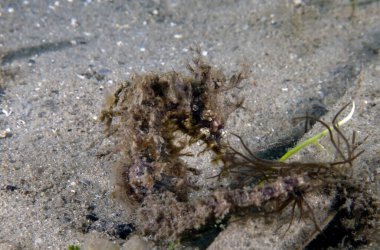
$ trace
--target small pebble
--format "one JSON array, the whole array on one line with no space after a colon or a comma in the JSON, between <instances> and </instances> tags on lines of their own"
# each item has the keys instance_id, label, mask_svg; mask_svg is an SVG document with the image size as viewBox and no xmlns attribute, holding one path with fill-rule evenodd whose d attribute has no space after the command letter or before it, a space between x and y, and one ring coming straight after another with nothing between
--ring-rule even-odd
<instances>
[{"instance_id":1,"label":"small pebble","mask_svg":"<svg viewBox=\"0 0 380 250\"><path fill-rule=\"evenodd\" d=\"M378 66L375 66L375 70L379 72L380 72L380 65L376 65Z\"/></svg>"},{"instance_id":2,"label":"small pebble","mask_svg":"<svg viewBox=\"0 0 380 250\"><path fill-rule=\"evenodd\" d=\"M7 129L0 131L0 138L6 138L10 136L11 135L10 130L8 127Z\"/></svg>"}]
</instances>

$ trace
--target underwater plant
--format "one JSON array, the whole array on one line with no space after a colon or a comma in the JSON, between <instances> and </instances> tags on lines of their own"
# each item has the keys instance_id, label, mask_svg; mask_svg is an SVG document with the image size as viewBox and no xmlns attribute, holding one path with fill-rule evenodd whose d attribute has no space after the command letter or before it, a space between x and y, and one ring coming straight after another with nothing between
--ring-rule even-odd
<instances>
[{"instance_id":1,"label":"underwater plant","mask_svg":"<svg viewBox=\"0 0 380 250\"><path fill-rule=\"evenodd\" d=\"M166 73L151 73L144 75L136 75L121 85L106 100L106 106L100 117L105 125L107 134L119 140L112 152L120 155L114 166L115 191L113 196L126 203L131 210L138 232L163 245L173 243L209 225L245 211L252 213L259 210L265 213L280 213L289 208L291 215L288 227L285 232L289 231L298 210L300 219L309 220L315 225L316 230L321 231L312 208L305 198L307 194L328 188L335 189L350 182L354 160L362 154L363 150L358 150L362 142L358 142L354 132L350 138L341 130L341 126L352 117L354 109L338 123L340 117L349 104L341 108L329 124L321 120L308 116L302 118L320 123L325 130L293 148L279 160L268 160L260 158L251 150L240 136L233 134L240 142L243 152L229 145L224 136L224 125L230 113L242 106L242 101L238 101L234 104L226 98L224 92L237 87L249 75L246 66L227 80L223 73L207 64L196 49L197 55L188 66L189 76L174 71ZM199 175L199 171L187 165L182 156L198 157L184 152L185 147L200 141L205 145L204 151L213 152L215 161L220 161L223 165L219 174L213 178L227 177L229 184L214 186L208 189L207 185L198 187L191 177ZM285 162L286 159L308 145L317 143L320 138L328 135L336 155L336 160L328 162Z\"/></svg>"},{"instance_id":2,"label":"underwater plant","mask_svg":"<svg viewBox=\"0 0 380 250\"><path fill-rule=\"evenodd\" d=\"M188 173L195 174L179 157L185 154L181 151L188 145L198 141L205 143L207 149L219 154L224 150L222 138L224 124L229 114L239 106L241 102L234 104L228 102L222 93L240 84L247 76L248 71L246 68L227 79L223 73L207 64L200 55L200 51L196 50L197 55L187 67L192 75L184 75L174 71L162 74L153 73L133 76L131 80L124 83L112 95L107 98L106 107L101 113L100 119L105 123L107 134L121 139L121 143L114 150L122 153L122 159L114 166L116 187L114 194L131 205L138 205L149 195L166 191L173 192L178 200L186 201L189 188Z\"/></svg>"}]
</instances>

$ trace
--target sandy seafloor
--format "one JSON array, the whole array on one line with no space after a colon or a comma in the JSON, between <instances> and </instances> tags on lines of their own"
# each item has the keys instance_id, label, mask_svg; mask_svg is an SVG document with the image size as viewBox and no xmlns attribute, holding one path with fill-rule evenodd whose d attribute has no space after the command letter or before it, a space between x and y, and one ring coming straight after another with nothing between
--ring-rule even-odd
<instances>
[{"instance_id":1,"label":"sandy seafloor","mask_svg":"<svg viewBox=\"0 0 380 250\"><path fill-rule=\"evenodd\" d=\"M294 128L293 117L308 113L329 120L343 104L355 100L358 109L348 128L357 130L359 137L369 136L364 146L365 150L355 165L357 175L367 181L376 182L372 174L379 170L380 152L380 55L380 2L375 0L339 1L319 0L301 1L226 1L179 1L175 0L129 1L73 0L48 1L36 0L13 1L1 0L0 5L0 62L2 87L0 96L0 249L65 249L68 244L82 244L90 233L122 245L125 240L120 238L129 223L127 212L122 205L110 198L112 190L111 173L112 161L96 159L96 153L111 142L104 137L103 128L98 119L105 95L134 73L174 71L186 72L186 64L191 58L190 45L200 46L207 60L228 74L238 71L242 63L250 65L252 73L237 95L244 98L247 110L234 112L227 121L226 130L240 133L254 149L263 149L290 138L298 138L302 132ZM289 249L302 246L303 242L296 230L290 231L285 240L274 233L274 228L260 229L260 220L230 227L220 234L209 248L252 249ZM297 228L303 229L304 224L300 223ZM298 157L308 157L307 152ZM362 246L376 248L376 242L371 246Z\"/></svg>"}]
</instances>

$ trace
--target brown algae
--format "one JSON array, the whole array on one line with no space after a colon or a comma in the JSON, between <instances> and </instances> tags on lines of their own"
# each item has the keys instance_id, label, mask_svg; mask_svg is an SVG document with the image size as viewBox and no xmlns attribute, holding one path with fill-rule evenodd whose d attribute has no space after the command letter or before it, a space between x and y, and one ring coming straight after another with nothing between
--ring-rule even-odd
<instances>
[{"instance_id":1,"label":"brown algae","mask_svg":"<svg viewBox=\"0 0 380 250\"><path fill-rule=\"evenodd\" d=\"M114 151L122 155L114 165L115 185L114 195L125 202L130 207L134 207L134 216L138 232L164 245L178 240L207 225L221 220L229 215L242 212L250 208L258 208L266 212L280 212L291 206L291 218L288 229L292 225L297 207L301 218L308 219L320 230L312 209L305 198L305 194L316 191L341 188L352 180L350 175L353 162L362 152L357 150L360 145L356 140L355 132L349 140L336 124L337 119L346 106L341 109L334 118L331 126L320 120L314 119L328 129L330 140L337 153L337 160L333 162L320 162L314 163L270 161L258 158L238 136L245 151L240 153L223 140L223 128L229 114L242 105L240 101L233 105L226 100L224 92L239 85L247 76L248 70L244 69L227 80L223 73L207 64L198 53L189 67L190 75L184 75L174 71L161 74L154 73L133 76L131 80L124 83L106 100L106 107L101 114L101 119L105 124L107 134L120 140ZM218 177L225 176L231 179L231 185L218 187L210 191L208 196L189 200L189 193L197 189L188 177L191 170L181 158L185 147L199 140L204 142L206 149L215 153L215 159L223 161L223 167ZM191 138L178 141L177 131Z\"/></svg>"},{"instance_id":2,"label":"brown algae","mask_svg":"<svg viewBox=\"0 0 380 250\"><path fill-rule=\"evenodd\" d=\"M187 145L200 140L206 144L206 150L211 150L219 155L224 148L222 138L223 127L229 113L236 109L237 105L227 104L222 92L235 87L248 76L246 70L239 72L227 80L222 72L211 67L198 55L188 67L191 74L190 76L180 74L174 71L162 74L153 73L144 75L136 75L129 81L120 86L115 93L107 98L106 107L101 114L101 120L105 122L107 133L118 138L122 141L117 147L122 153L123 157L115 167L116 183L115 195L133 204L140 204L147 196L157 193L170 192L180 201L187 201L188 185L187 174L190 170L180 158L182 149ZM176 137L177 130L189 136L190 140L178 141Z\"/></svg>"}]
</instances>

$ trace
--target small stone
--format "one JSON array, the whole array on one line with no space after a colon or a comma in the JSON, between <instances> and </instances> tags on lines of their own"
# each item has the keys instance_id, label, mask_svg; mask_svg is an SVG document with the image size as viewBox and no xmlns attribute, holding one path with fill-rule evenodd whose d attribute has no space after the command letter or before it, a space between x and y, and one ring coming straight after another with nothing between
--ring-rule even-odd
<instances>
[{"instance_id":1,"label":"small stone","mask_svg":"<svg viewBox=\"0 0 380 250\"><path fill-rule=\"evenodd\" d=\"M8 127L7 129L0 131L0 138L6 138L11 136L10 130Z\"/></svg>"}]
</instances>

